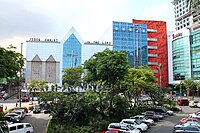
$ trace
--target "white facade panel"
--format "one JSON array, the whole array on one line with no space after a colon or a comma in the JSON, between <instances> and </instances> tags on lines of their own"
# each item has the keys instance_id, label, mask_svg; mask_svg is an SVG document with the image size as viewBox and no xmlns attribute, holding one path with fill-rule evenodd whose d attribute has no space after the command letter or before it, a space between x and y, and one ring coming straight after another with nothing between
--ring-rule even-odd
<instances>
[{"instance_id":1,"label":"white facade panel","mask_svg":"<svg viewBox=\"0 0 200 133\"><path fill-rule=\"evenodd\" d=\"M46 61L51 54L53 56L55 60L60 62L61 58L60 53L61 55L61 50L60 46L61 47L60 43L44 42L27 42L26 53L26 59L27 61L31 61L35 56L37 54L40 58L42 61Z\"/></svg>"},{"instance_id":2,"label":"white facade panel","mask_svg":"<svg viewBox=\"0 0 200 133\"><path fill-rule=\"evenodd\" d=\"M107 48L111 50L113 50L113 46L111 45L99 44L89 43L85 43L82 47L82 62L81 60L82 64L87 60L91 58L95 53L101 52Z\"/></svg>"}]
</instances>

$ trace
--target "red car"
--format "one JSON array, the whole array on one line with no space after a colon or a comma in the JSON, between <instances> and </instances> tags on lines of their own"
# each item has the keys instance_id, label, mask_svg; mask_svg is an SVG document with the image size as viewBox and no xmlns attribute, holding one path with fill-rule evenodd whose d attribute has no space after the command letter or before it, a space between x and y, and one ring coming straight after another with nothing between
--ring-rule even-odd
<instances>
[{"instance_id":1,"label":"red car","mask_svg":"<svg viewBox=\"0 0 200 133\"><path fill-rule=\"evenodd\" d=\"M21 101L24 102L29 102L30 98L29 100L29 97L24 96Z\"/></svg>"},{"instance_id":2,"label":"red car","mask_svg":"<svg viewBox=\"0 0 200 133\"><path fill-rule=\"evenodd\" d=\"M188 121L193 121L200 122L198 119L190 117L186 118L184 118L178 122L180 123L178 124L182 124L187 122Z\"/></svg>"},{"instance_id":3,"label":"red car","mask_svg":"<svg viewBox=\"0 0 200 133\"><path fill-rule=\"evenodd\" d=\"M112 129L105 132L106 133L126 133L119 130L115 129Z\"/></svg>"},{"instance_id":4,"label":"red car","mask_svg":"<svg viewBox=\"0 0 200 133\"><path fill-rule=\"evenodd\" d=\"M188 106L189 104L189 100L187 99L178 99L177 102L178 105L181 106Z\"/></svg>"}]
</instances>

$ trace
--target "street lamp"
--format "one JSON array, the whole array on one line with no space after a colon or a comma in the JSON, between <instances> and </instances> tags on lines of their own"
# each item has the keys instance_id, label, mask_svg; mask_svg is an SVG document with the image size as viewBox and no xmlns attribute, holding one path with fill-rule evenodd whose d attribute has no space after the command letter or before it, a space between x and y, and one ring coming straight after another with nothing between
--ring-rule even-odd
<instances>
[{"instance_id":1,"label":"street lamp","mask_svg":"<svg viewBox=\"0 0 200 133\"><path fill-rule=\"evenodd\" d=\"M130 28L134 29L135 33L135 39L136 45L136 49L134 49L134 67L138 67L138 66L142 65L142 60L141 62L142 56L142 55L141 40L139 43L139 39L141 39L141 32L142 27L141 26L136 24L137 25L134 25ZM139 33L140 35L140 36L138 35ZM139 50L140 48L140 52Z\"/></svg>"}]
</instances>

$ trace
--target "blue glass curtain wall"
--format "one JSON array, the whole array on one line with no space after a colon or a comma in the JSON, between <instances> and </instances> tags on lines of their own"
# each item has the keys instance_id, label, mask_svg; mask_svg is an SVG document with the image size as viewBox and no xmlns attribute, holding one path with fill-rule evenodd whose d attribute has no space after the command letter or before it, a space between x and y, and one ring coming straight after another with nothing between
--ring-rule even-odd
<instances>
[{"instance_id":1,"label":"blue glass curtain wall","mask_svg":"<svg viewBox=\"0 0 200 133\"><path fill-rule=\"evenodd\" d=\"M148 54L147 47L147 28L145 24L137 24L121 22L113 22L113 49L118 51L123 50L128 51L128 57L130 62L130 66L133 67L137 67L143 65L147 65L148 63L147 52Z\"/></svg>"}]
</instances>

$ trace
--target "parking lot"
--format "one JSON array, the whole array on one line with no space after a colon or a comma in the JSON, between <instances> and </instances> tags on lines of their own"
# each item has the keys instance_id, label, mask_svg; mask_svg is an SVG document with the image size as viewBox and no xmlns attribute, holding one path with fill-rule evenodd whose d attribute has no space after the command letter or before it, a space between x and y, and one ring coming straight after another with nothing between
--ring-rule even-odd
<instances>
[{"instance_id":1,"label":"parking lot","mask_svg":"<svg viewBox=\"0 0 200 133\"><path fill-rule=\"evenodd\" d=\"M195 112L200 110L199 108L191 108L188 106L181 106L182 110L182 112L176 113L175 112L174 116L168 116L158 122L156 122L156 125L152 127L149 129L148 129L147 133L173 133L173 129L176 124L178 124L179 121L183 118L188 116L188 114Z\"/></svg>"},{"instance_id":2,"label":"parking lot","mask_svg":"<svg viewBox=\"0 0 200 133\"><path fill-rule=\"evenodd\" d=\"M173 127L183 118L188 116L188 114L195 112L200 110L199 108L191 108L188 106L181 106L182 110L182 112L175 113L173 116L168 116L163 119L164 120L158 120L160 121L155 123L157 124L149 128L146 132L149 133L172 133L173 131ZM26 122L31 123L34 129L34 133L45 133L48 124L49 118L50 120L49 114L44 114L43 110L41 113L33 114L33 112L29 112L21 122ZM0 101L3 105L8 107L8 109L15 107L16 106L15 102L18 100L7 100L5 101ZM22 106L30 106L31 102L22 102ZM34 104L37 104L37 102L34 102Z\"/></svg>"},{"instance_id":3,"label":"parking lot","mask_svg":"<svg viewBox=\"0 0 200 133\"><path fill-rule=\"evenodd\" d=\"M49 117L49 114L44 114L42 110L40 113L34 114L33 111L29 111L29 113L27 113L25 117L20 121L22 122L29 123L33 126L34 132L35 133L46 133L46 130L48 125L48 121L49 121L51 117ZM6 106L7 110L11 109L12 108L16 107L16 102L18 107L19 107L19 103L18 101L17 103L18 99L8 99L4 101L2 98L0 101L1 106L2 104L3 106L4 111ZM21 103L21 107L27 107L32 106L38 103L36 102L38 101L34 101L32 105L32 102L23 102Z\"/></svg>"}]
</instances>

